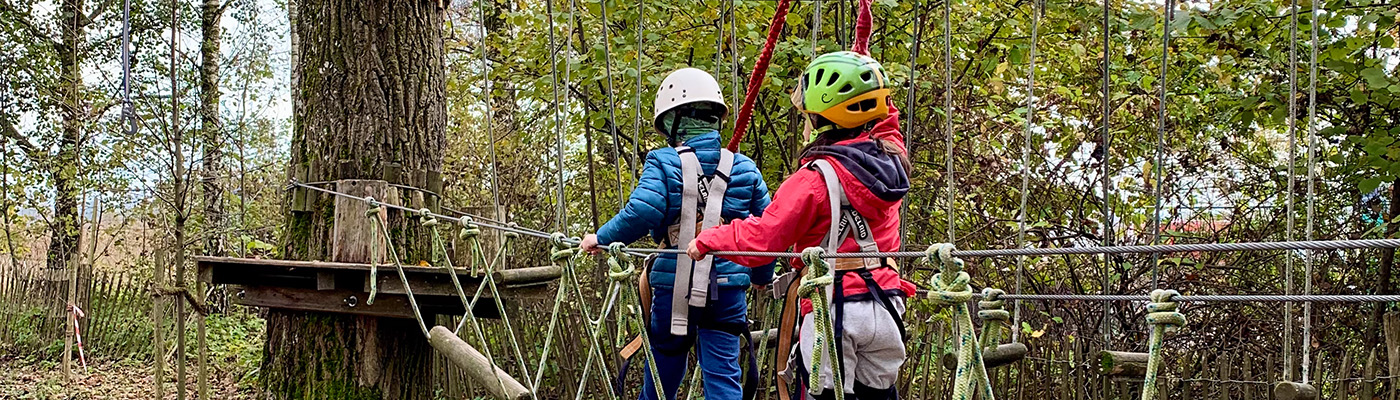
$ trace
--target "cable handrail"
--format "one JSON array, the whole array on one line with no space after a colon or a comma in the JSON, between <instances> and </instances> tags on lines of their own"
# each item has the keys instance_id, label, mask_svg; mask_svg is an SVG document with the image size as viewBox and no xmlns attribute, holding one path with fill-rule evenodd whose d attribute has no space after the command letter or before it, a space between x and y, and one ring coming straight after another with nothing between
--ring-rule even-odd
<instances>
[{"instance_id":1,"label":"cable handrail","mask_svg":"<svg viewBox=\"0 0 1400 400\"><path fill-rule=\"evenodd\" d=\"M1215 243L1142 245L1096 246L1048 248L1022 248L963 250L953 250L951 255L962 257L991 257L1106 254L1133 254L1299 250L1338 250L1384 248L1400 248L1400 239L1343 239L1339 240L1321 240ZM488 228L544 239L552 238L550 233L491 220L467 213L461 213L473 224ZM925 258L929 253L922 251L889 251L885 252L838 252L823 254L823 258ZM407 212L422 214L424 211L378 201L370 197L363 197L301 183L291 179L290 185L346 198L368 202ZM743 251L715 251L708 254L721 256L791 258L801 257L799 252ZM624 247L625 252L635 254L683 254L685 250ZM453 220L461 218L427 211L426 215ZM578 245L579 239L565 238L564 243Z\"/></svg>"}]
</instances>

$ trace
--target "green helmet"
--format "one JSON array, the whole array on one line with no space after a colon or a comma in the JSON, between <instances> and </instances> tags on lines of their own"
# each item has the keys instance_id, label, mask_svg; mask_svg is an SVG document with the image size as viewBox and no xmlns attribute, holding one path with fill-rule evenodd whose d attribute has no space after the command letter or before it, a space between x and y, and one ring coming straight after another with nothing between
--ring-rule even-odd
<instances>
[{"instance_id":1,"label":"green helmet","mask_svg":"<svg viewBox=\"0 0 1400 400\"><path fill-rule=\"evenodd\" d=\"M868 56L850 51L840 51L820 55L806 67L802 80L803 98L803 112L820 115L844 128L854 128L888 116L889 83L879 62Z\"/></svg>"}]
</instances>

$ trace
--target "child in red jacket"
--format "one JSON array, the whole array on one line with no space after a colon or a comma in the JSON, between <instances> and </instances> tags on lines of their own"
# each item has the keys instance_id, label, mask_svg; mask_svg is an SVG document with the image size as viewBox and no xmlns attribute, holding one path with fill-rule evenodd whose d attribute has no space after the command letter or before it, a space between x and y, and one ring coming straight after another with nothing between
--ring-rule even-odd
<instances>
[{"instance_id":1,"label":"child in red jacket","mask_svg":"<svg viewBox=\"0 0 1400 400\"><path fill-rule=\"evenodd\" d=\"M801 157L804 166L783 182L763 216L734 221L701 233L687 250L693 258L713 251L779 251L819 246L830 252L895 251L901 248L899 210L909 187L909 163L898 123L898 112L892 105L887 81L879 62L859 53L844 51L820 55L805 69L798 106L808 115L811 131ZM896 398L894 385L905 357L903 319L904 299L915 294L913 284L902 280L893 262L887 259L833 259L835 286L832 296L833 323L842 360L822 359L821 381L824 388L811 388L818 398L833 397L831 365L840 366L846 393L862 400ZM809 301L801 305L800 356L792 359L798 383L808 381L802 376L811 373L814 328ZM771 258L726 256L730 260L751 267L767 265ZM803 268L800 260L794 260L794 267Z\"/></svg>"}]
</instances>

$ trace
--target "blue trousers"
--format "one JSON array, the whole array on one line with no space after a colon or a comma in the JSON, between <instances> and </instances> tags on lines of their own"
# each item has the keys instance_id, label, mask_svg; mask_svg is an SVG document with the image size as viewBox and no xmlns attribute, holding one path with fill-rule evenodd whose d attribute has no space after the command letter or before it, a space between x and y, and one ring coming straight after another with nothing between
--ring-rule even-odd
<instances>
[{"instance_id":1,"label":"blue trousers","mask_svg":"<svg viewBox=\"0 0 1400 400\"><path fill-rule=\"evenodd\" d=\"M654 287L650 323L650 333L651 345L667 400L674 400L681 383L685 379L688 362L687 357L692 345L696 348L706 398L719 400L740 399L742 395L742 372L739 362L741 339L737 335L706 327L714 327L718 324L741 324L747 322L747 306L744 288L721 288L705 308L692 307L689 316L692 325L690 329L692 337L669 335L672 290ZM639 400L658 400L654 383L648 368L644 365L644 386Z\"/></svg>"}]
</instances>

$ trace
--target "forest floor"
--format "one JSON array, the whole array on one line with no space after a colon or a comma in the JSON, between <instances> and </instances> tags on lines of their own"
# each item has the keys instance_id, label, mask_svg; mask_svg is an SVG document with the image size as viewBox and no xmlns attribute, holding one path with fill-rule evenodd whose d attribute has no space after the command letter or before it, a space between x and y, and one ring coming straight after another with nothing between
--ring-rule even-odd
<instances>
[{"instance_id":1,"label":"forest floor","mask_svg":"<svg viewBox=\"0 0 1400 400\"><path fill-rule=\"evenodd\" d=\"M153 365L144 361L94 362L85 372L79 366L74 383L65 383L61 363L49 361L36 361L0 355L0 399L32 400L65 399L155 399L153 381ZM239 388L236 377L214 375L211 381L211 397L219 399L253 399L253 393ZM189 398L195 398L195 365L190 365L188 382ZM174 379L169 379L166 385L165 399L175 399L174 388ZM173 375L174 371L168 368L166 374Z\"/></svg>"}]
</instances>

